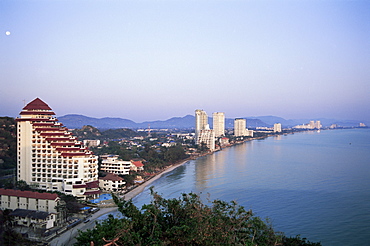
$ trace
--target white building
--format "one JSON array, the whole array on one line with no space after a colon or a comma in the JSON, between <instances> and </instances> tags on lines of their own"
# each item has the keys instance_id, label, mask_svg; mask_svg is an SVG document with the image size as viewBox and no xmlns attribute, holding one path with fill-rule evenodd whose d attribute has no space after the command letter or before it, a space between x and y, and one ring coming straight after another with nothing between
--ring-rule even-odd
<instances>
[{"instance_id":1,"label":"white building","mask_svg":"<svg viewBox=\"0 0 370 246\"><path fill-rule=\"evenodd\" d=\"M234 136L245 136L246 134L246 119L238 118L234 120Z\"/></svg>"},{"instance_id":2,"label":"white building","mask_svg":"<svg viewBox=\"0 0 370 246\"><path fill-rule=\"evenodd\" d=\"M199 134L198 135L197 143L200 144L204 143L209 149L209 150L214 151L215 149L215 137L214 130L210 129L209 130L209 125L206 129L200 130Z\"/></svg>"},{"instance_id":3,"label":"white building","mask_svg":"<svg viewBox=\"0 0 370 246\"><path fill-rule=\"evenodd\" d=\"M275 123L274 126L274 132L282 132L282 128L281 123Z\"/></svg>"},{"instance_id":4,"label":"white building","mask_svg":"<svg viewBox=\"0 0 370 246\"><path fill-rule=\"evenodd\" d=\"M318 130L322 128L321 122L319 121L310 121L310 123L306 124L298 125L293 127L293 128L300 129L318 129Z\"/></svg>"},{"instance_id":5,"label":"white building","mask_svg":"<svg viewBox=\"0 0 370 246\"><path fill-rule=\"evenodd\" d=\"M216 112L214 113L213 114L213 128L215 135L215 137L221 137L225 135L225 114L222 112Z\"/></svg>"},{"instance_id":6,"label":"white building","mask_svg":"<svg viewBox=\"0 0 370 246\"><path fill-rule=\"evenodd\" d=\"M208 117L205 111L198 109L196 110L195 111L195 136L196 144L199 144L198 139L199 139L199 135L201 130L205 130L208 124Z\"/></svg>"},{"instance_id":7,"label":"white building","mask_svg":"<svg viewBox=\"0 0 370 246\"><path fill-rule=\"evenodd\" d=\"M96 147L100 145L100 140L83 140L84 145L88 147Z\"/></svg>"},{"instance_id":8,"label":"white building","mask_svg":"<svg viewBox=\"0 0 370 246\"><path fill-rule=\"evenodd\" d=\"M144 171L144 163L143 165L142 161L139 161L131 160L131 170L136 171L134 172Z\"/></svg>"},{"instance_id":9,"label":"white building","mask_svg":"<svg viewBox=\"0 0 370 246\"><path fill-rule=\"evenodd\" d=\"M100 170L103 172L111 173L119 175L128 175L130 170L131 165L131 161L124 161L120 159L119 160L119 155L103 155L99 157L103 158L102 159Z\"/></svg>"},{"instance_id":10,"label":"white building","mask_svg":"<svg viewBox=\"0 0 370 246\"><path fill-rule=\"evenodd\" d=\"M99 187L103 190L109 192L117 192L122 191L125 187L126 181L125 183L124 179L115 174L111 173L109 173L104 177L100 177L99 180Z\"/></svg>"},{"instance_id":11,"label":"white building","mask_svg":"<svg viewBox=\"0 0 370 246\"><path fill-rule=\"evenodd\" d=\"M58 195L54 193L44 193L29 191L25 191L9 189L4 189L0 188L0 210L11 209L9 210L14 210L10 215L14 217L14 220L18 225L23 226L48 229L53 227L57 225L58 219L62 219L61 214L57 209L60 204L60 199Z\"/></svg>"},{"instance_id":12,"label":"white building","mask_svg":"<svg viewBox=\"0 0 370 246\"><path fill-rule=\"evenodd\" d=\"M220 143L221 148L222 147L227 146L230 144L229 140L230 139L226 137L222 137L222 139L221 137L219 141Z\"/></svg>"},{"instance_id":13,"label":"white building","mask_svg":"<svg viewBox=\"0 0 370 246\"><path fill-rule=\"evenodd\" d=\"M240 118L236 118L234 121L234 136L238 137L243 136L249 136L253 137L253 130L248 130L246 127L246 119Z\"/></svg>"},{"instance_id":14,"label":"white building","mask_svg":"<svg viewBox=\"0 0 370 246\"><path fill-rule=\"evenodd\" d=\"M26 105L20 113L20 118L16 119L18 125L17 132L17 142L18 146L17 159L17 180L23 180L28 184L46 190L54 190L82 198L93 197L100 193L98 181L98 161L96 156L85 147L83 146L82 142L77 140L67 128L54 117L55 114L47 104L38 98L37 98Z\"/></svg>"}]
</instances>

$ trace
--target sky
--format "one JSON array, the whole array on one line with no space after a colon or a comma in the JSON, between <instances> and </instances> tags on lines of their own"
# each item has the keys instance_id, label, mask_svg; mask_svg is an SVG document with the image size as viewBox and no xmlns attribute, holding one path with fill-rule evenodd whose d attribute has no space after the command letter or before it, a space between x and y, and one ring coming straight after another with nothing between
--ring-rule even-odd
<instances>
[{"instance_id":1,"label":"sky","mask_svg":"<svg viewBox=\"0 0 370 246\"><path fill-rule=\"evenodd\" d=\"M287 119L316 118L352 119L370 122L370 1L344 0L258 0L254 1L222 0L146 0L52 0L1 0L0 8L0 116L17 117L25 104L38 97L48 104L58 116L70 114L80 114L92 117L119 117L139 122L194 115L195 109L203 109L211 116L213 112L224 112L227 118L273 115Z\"/></svg>"}]
</instances>

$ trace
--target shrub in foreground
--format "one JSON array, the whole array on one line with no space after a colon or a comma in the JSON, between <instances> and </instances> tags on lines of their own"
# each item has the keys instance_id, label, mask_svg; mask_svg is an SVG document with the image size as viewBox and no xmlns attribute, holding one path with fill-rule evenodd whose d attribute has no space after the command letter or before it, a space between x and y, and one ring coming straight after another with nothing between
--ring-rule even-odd
<instances>
[{"instance_id":1,"label":"shrub in foreground","mask_svg":"<svg viewBox=\"0 0 370 246\"><path fill-rule=\"evenodd\" d=\"M166 199L159 195L151 189L151 194L153 198L150 204L143 205L141 209L137 208L131 200L127 201L120 199L113 195L114 200L123 216L123 218L118 219L110 215L107 220L97 224L95 228L84 232L80 232L75 245L97 246L104 245L320 245L320 243L310 243L298 236L294 238L287 238L282 233L278 233L274 231L270 223L261 219L234 202L226 202L218 200L214 200L210 205L206 205L201 201L199 196L193 193L183 194L180 198Z\"/></svg>"}]
</instances>

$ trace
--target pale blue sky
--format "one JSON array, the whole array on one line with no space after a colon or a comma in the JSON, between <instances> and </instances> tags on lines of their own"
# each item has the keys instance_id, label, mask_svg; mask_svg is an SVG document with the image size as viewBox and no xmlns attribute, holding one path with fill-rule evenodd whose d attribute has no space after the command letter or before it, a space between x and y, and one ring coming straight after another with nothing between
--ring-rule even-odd
<instances>
[{"instance_id":1,"label":"pale blue sky","mask_svg":"<svg viewBox=\"0 0 370 246\"><path fill-rule=\"evenodd\" d=\"M60 116L73 113L94 117L119 117L141 122L147 120L164 120L172 117L193 114L195 109L205 109L210 116L213 112L225 112L227 118L251 116L274 115L286 118L316 118L321 117L370 121L370 1L310 0L272 1L205 1L201 0L193 1L136 1L92 1L68 0L58 1L36 0L1 0L0 5L0 116L17 116L24 104L38 97L45 101Z\"/></svg>"}]
</instances>

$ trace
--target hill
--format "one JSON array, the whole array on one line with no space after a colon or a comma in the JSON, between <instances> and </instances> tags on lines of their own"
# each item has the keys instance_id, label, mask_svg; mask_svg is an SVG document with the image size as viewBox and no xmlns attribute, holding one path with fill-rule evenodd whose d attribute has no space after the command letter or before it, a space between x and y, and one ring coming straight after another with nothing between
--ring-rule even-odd
<instances>
[{"instance_id":1,"label":"hill","mask_svg":"<svg viewBox=\"0 0 370 246\"><path fill-rule=\"evenodd\" d=\"M195 116L191 115L187 115L183 117L175 117L162 121L148 121L137 123L131 120L119 118L111 118L107 117L103 118L94 118L81 115L72 114L59 117L58 118L64 125L71 129L81 128L87 124L99 129L107 129L128 128L132 129L147 128L149 127L159 129L159 128L174 129L194 129L195 125ZM276 123L281 123L284 128L292 127L297 125L309 123L310 120L320 120L322 125L327 127L333 124L344 127L350 127L359 126L360 121L350 120L341 120L320 118L318 119L289 119L287 120L283 118L275 116L260 116L256 117L240 117L247 119L247 128L266 127L271 127ZM225 118L225 127L230 129L234 127L234 118ZM212 129L212 118L209 116L208 121Z\"/></svg>"},{"instance_id":2,"label":"hill","mask_svg":"<svg viewBox=\"0 0 370 246\"><path fill-rule=\"evenodd\" d=\"M70 114L64 116L58 117L59 121L63 123L66 126L71 129L81 128L86 125L90 125L100 129L130 128L132 129L145 128L152 127L150 128L185 129L193 129L195 125L195 116L191 115L187 115L183 117L174 117L167 120L161 121L146 121L141 123L137 123L131 120L119 118L94 118L81 115ZM247 118L247 127L269 127L273 125L266 123L259 119L251 119ZM234 128L234 119L226 118L225 121L225 128ZM212 118L209 118L210 127L212 127Z\"/></svg>"}]
</instances>

